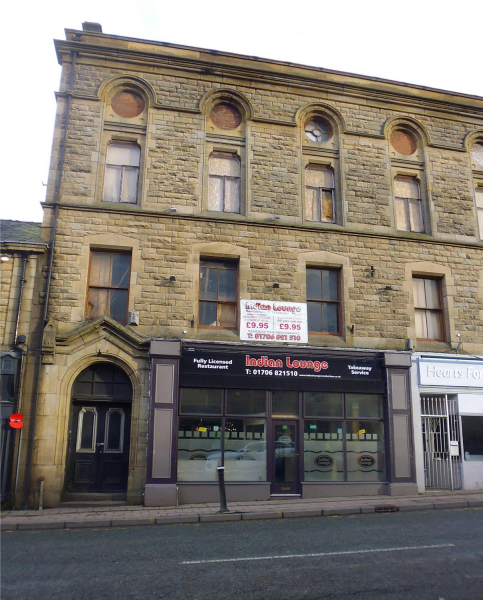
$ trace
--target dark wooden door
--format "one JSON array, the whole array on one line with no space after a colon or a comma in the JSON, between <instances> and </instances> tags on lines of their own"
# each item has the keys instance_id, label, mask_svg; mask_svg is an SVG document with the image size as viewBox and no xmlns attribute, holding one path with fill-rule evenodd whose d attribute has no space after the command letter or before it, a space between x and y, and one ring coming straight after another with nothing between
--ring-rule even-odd
<instances>
[{"instance_id":1,"label":"dark wooden door","mask_svg":"<svg viewBox=\"0 0 483 600\"><path fill-rule=\"evenodd\" d=\"M126 491L128 474L131 410L131 404L127 402L104 402L74 401L71 424L67 492L87 492L94 493Z\"/></svg>"}]
</instances>

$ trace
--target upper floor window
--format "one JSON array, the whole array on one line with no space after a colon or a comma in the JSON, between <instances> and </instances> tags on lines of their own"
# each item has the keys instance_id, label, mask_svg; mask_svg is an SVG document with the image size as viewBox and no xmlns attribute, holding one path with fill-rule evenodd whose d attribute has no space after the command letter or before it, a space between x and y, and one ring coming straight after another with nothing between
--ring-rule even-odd
<instances>
[{"instance_id":1,"label":"upper floor window","mask_svg":"<svg viewBox=\"0 0 483 600\"><path fill-rule=\"evenodd\" d=\"M228 329L234 329L237 325L237 263L233 261L210 259L200 260L199 312L199 326L204 327L218 327Z\"/></svg>"},{"instance_id":2,"label":"upper floor window","mask_svg":"<svg viewBox=\"0 0 483 600\"><path fill-rule=\"evenodd\" d=\"M473 144L470 150L471 158L473 165L476 169L483 169L483 142Z\"/></svg>"},{"instance_id":3,"label":"upper floor window","mask_svg":"<svg viewBox=\"0 0 483 600\"><path fill-rule=\"evenodd\" d=\"M327 333L336 334L340 333L340 269L331 269L307 268L306 275L307 302L308 320L308 328L309 332Z\"/></svg>"},{"instance_id":4,"label":"upper floor window","mask_svg":"<svg viewBox=\"0 0 483 600\"><path fill-rule=\"evenodd\" d=\"M443 315L441 289L441 279L436 279L413 277L413 290L415 313L416 333L416 337L420 339L439 340L444 340Z\"/></svg>"},{"instance_id":5,"label":"upper floor window","mask_svg":"<svg viewBox=\"0 0 483 600\"><path fill-rule=\"evenodd\" d=\"M240 161L237 156L231 155L220 155L212 155L209 160L209 179L208 202L208 210L223 212L240 213Z\"/></svg>"},{"instance_id":6,"label":"upper floor window","mask_svg":"<svg viewBox=\"0 0 483 600\"><path fill-rule=\"evenodd\" d=\"M306 219L310 221L327 222L331 223L335 222L334 189L334 176L332 170L328 167L308 166L305 171L305 189Z\"/></svg>"},{"instance_id":7,"label":"upper floor window","mask_svg":"<svg viewBox=\"0 0 483 600\"><path fill-rule=\"evenodd\" d=\"M128 297L129 289L131 258L130 254L115 252L92 251L90 263L88 297L86 318L94 320L104 316L108 316L117 321L123 323L127 322Z\"/></svg>"},{"instance_id":8,"label":"upper floor window","mask_svg":"<svg viewBox=\"0 0 483 600\"><path fill-rule=\"evenodd\" d=\"M396 227L399 231L418 232L424 232L424 227L420 187L416 178L404 176L396 176L394 180L395 209L396 213Z\"/></svg>"},{"instance_id":9,"label":"upper floor window","mask_svg":"<svg viewBox=\"0 0 483 600\"><path fill-rule=\"evenodd\" d=\"M312 119L305 124L304 130L307 138L312 142L321 143L329 141L333 136L332 129L329 124L321 119L317 118L316 119Z\"/></svg>"},{"instance_id":10,"label":"upper floor window","mask_svg":"<svg viewBox=\"0 0 483 600\"><path fill-rule=\"evenodd\" d=\"M140 156L140 150L138 146L134 144L122 143L113 143L108 146L107 151L103 196L103 201L110 202L133 203L137 203L137 193L139 172Z\"/></svg>"},{"instance_id":11,"label":"upper floor window","mask_svg":"<svg viewBox=\"0 0 483 600\"><path fill-rule=\"evenodd\" d=\"M390 140L391 144L395 151L404 156L409 156L415 153L417 149L417 141L414 135L409 131L405 129L396 129L391 133Z\"/></svg>"},{"instance_id":12,"label":"upper floor window","mask_svg":"<svg viewBox=\"0 0 483 600\"><path fill-rule=\"evenodd\" d=\"M475 191L476 204L478 224L479 226L480 239L483 239L483 186L478 186Z\"/></svg>"}]
</instances>

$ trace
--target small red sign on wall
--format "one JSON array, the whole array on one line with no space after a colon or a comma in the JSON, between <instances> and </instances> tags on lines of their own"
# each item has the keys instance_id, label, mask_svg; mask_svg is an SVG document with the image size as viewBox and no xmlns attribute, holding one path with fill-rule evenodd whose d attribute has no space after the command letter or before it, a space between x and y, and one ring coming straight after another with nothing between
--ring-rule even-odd
<instances>
[{"instance_id":1,"label":"small red sign on wall","mask_svg":"<svg viewBox=\"0 0 483 600\"><path fill-rule=\"evenodd\" d=\"M15 413L15 414L10 415L10 427L17 429L21 429L24 425L23 420L23 414L19 413Z\"/></svg>"}]
</instances>

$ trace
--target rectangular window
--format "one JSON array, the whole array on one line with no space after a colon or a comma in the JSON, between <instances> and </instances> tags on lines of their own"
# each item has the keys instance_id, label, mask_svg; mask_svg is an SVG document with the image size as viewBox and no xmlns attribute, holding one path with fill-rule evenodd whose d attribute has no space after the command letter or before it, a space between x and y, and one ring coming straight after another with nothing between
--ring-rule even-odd
<instances>
[{"instance_id":1,"label":"rectangular window","mask_svg":"<svg viewBox=\"0 0 483 600\"><path fill-rule=\"evenodd\" d=\"M461 416L462 426L463 442L465 454L465 460L476 460L483 461L483 416Z\"/></svg>"},{"instance_id":2,"label":"rectangular window","mask_svg":"<svg viewBox=\"0 0 483 600\"><path fill-rule=\"evenodd\" d=\"M215 327L229 329L235 329L237 325L237 263L232 261L210 259L200 261L199 317L199 326L204 327Z\"/></svg>"},{"instance_id":3,"label":"rectangular window","mask_svg":"<svg viewBox=\"0 0 483 600\"><path fill-rule=\"evenodd\" d=\"M267 460L266 437L267 428L266 411L266 392L261 390L234 390L182 388L180 392L180 414L199 413L188 417L180 416L178 438L178 481L217 481L217 467L225 465L225 480L230 481L267 481Z\"/></svg>"},{"instance_id":4,"label":"rectangular window","mask_svg":"<svg viewBox=\"0 0 483 600\"><path fill-rule=\"evenodd\" d=\"M413 177L396 176L394 180L395 210L396 212L396 227L398 231L419 232L423 232L424 230L421 196L419 182Z\"/></svg>"},{"instance_id":5,"label":"rectangular window","mask_svg":"<svg viewBox=\"0 0 483 600\"><path fill-rule=\"evenodd\" d=\"M329 269L307 268L306 275L308 326L309 332L336 334L340 334L340 270L336 269Z\"/></svg>"},{"instance_id":6,"label":"rectangular window","mask_svg":"<svg viewBox=\"0 0 483 600\"><path fill-rule=\"evenodd\" d=\"M305 392L304 397L305 410L304 431L304 481L384 481L386 477L383 408L383 396L375 394L341 394L317 392Z\"/></svg>"},{"instance_id":7,"label":"rectangular window","mask_svg":"<svg viewBox=\"0 0 483 600\"><path fill-rule=\"evenodd\" d=\"M103 201L107 202L136 203L139 172L140 155L140 151L139 147L133 144L115 143L117 144L110 144L107 149L106 164L104 182Z\"/></svg>"},{"instance_id":8,"label":"rectangular window","mask_svg":"<svg viewBox=\"0 0 483 600\"><path fill-rule=\"evenodd\" d=\"M413 280L413 289L415 313L416 332L417 339L444 340L443 317L441 290L441 279L430 279L415 277Z\"/></svg>"},{"instance_id":9,"label":"rectangular window","mask_svg":"<svg viewBox=\"0 0 483 600\"><path fill-rule=\"evenodd\" d=\"M332 170L328 167L308 166L305 170L306 220L311 221L326 222L331 223L335 222L334 189L334 176Z\"/></svg>"},{"instance_id":10,"label":"rectangular window","mask_svg":"<svg viewBox=\"0 0 483 600\"><path fill-rule=\"evenodd\" d=\"M208 202L208 210L214 211L225 212L240 213L240 171L241 173L240 161L237 156L231 155L212 155L209 160L209 179Z\"/></svg>"},{"instance_id":11,"label":"rectangular window","mask_svg":"<svg viewBox=\"0 0 483 600\"><path fill-rule=\"evenodd\" d=\"M91 251L88 297L86 319L95 320L104 316L108 316L117 321L124 324L127 320L128 299L130 276L131 255L126 253Z\"/></svg>"},{"instance_id":12,"label":"rectangular window","mask_svg":"<svg viewBox=\"0 0 483 600\"><path fill-rule=\"evenodd\" d=\"M476 205L480 239L483 240L483 186L478 186L475 191Z\"/></svg>"}]
</instances>

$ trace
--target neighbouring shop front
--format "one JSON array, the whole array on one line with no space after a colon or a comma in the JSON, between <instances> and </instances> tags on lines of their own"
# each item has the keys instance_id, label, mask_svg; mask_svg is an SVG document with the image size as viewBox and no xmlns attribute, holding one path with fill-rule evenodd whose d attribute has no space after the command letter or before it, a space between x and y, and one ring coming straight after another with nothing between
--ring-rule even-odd
<instances>
[{"instance_id":1,"label":"neighbouring shop front","mask_svg":"<svg viewBox=\"0 0 483 600\"><path fill-rule=\"evenodd\" d=\"M413 357L414 365L413 373L417 381L413 381L413 400L416 447L419 451L416 459L418 488L423 492L426 488L447 489L483 489L483 361L476 357L458 356L449 357L417 355Z\"/></svg>"},{"instance_id":2,"label":"neighbouring shop front","mask_svg":"<svg viewBox=\"0 0 483 600\"><path fill-rule=\"evenodd\" d=\"M152 369L152 405L149 436L148 469L145 503L150 506L218 500L217 466L225 466L228 500L260 500L280 495L311 497L370 494L407 493L415 490L408 376L411 357L402 353L353 352L347 353L307 348L288 348L178 342L155 340L151 347Z\"/></svg>"}]
</instances>

